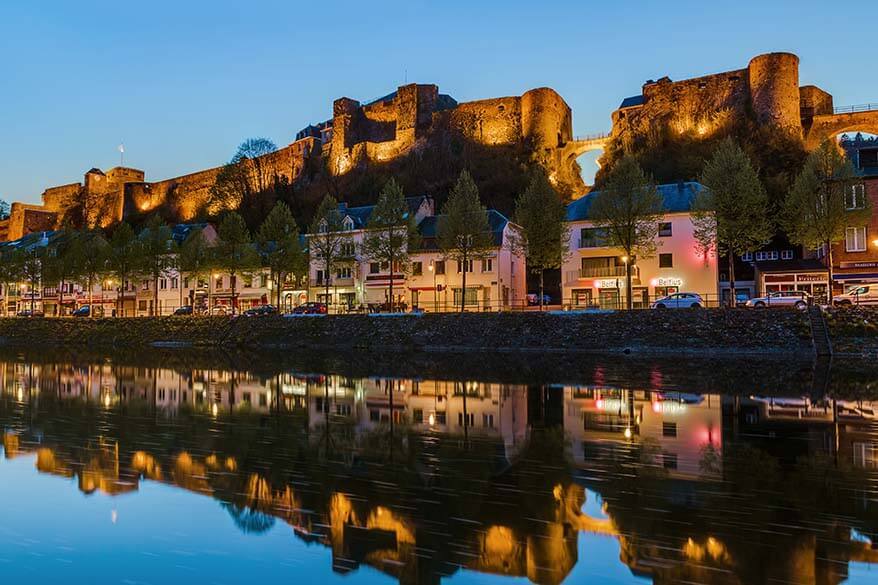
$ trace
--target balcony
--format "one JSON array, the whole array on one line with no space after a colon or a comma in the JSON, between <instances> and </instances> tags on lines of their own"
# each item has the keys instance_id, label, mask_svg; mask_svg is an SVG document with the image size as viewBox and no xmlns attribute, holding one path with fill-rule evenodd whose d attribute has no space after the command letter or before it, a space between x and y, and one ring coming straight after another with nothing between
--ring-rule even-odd
<instances>
[{"instance_id":1,"label":"balcony","mask_svg":"<svg viewBox=\"0 0 878 585\"><path fill-rule=\"evenodd\" d=\"M355 279L352 277L341 278L337 277L332 279L328 283L330 287L351 287L355 285ZM315 279L313 277L310 281L310 287L326 287L328 282L324 279Z\"/></svg>"},{"instance_id":2,"label":"balcony","mask_svg":"<svg viewBox=\"0 0 878 585\"><path fill-rule=\"evenodd\" d=\"M626 268L623 264L619 266L612 266L589 268L581 268L579 271L579 278L597 278L624 277L626 274ZM636 266L632 266L631 269L632 277L639 276L639 268Z\"/></svg>"},{"instance_id":3,"label":"balcony","mask_svg":"<svg viewBox=\"0 0 878 585\"><path fill-rule=\"evenodd\" d=\"M606 244L605 238L600 237L596 237L584 238L580 237L578 240L578 248L581 249L597 248L602 247L607 247L607 242Z\"/></svg>"}]
</instances>

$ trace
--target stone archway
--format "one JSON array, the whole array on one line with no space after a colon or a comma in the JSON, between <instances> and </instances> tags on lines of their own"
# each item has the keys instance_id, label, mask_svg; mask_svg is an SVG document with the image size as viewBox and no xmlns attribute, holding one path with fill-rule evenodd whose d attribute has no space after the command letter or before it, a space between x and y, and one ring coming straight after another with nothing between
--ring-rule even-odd
<instances>
[{"instance_id":1,"label":"stone archway","mask_svg":"<svg viewBox=\"0 0 878 585\"><path fill-rule=\"evenodd\" d=\"M876 109L870 110L814 116L813 120L805 134L805 146L809 151L817 148L823 141L845 133L861 132L871 134L878 134L878 105Z\"/></svg>"}]
</instances>

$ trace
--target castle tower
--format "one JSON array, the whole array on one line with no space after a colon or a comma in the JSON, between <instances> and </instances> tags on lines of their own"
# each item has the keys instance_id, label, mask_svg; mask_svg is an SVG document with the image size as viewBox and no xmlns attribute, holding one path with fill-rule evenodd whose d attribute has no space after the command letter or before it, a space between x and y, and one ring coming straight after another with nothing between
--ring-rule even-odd
<instances>
[{"instance_id":1,"label":"castle tower","mask_svg":"<svg viewBox=\"0 0 878 585\"><path fill-rule=\"evenodd\" d=\"M788 129L798 135L802 135L798 69L800 60L795 54L778 52L760 55L752 59L748 66L749 83L752 106L759 124L772 125Z\"/></svg>"},{"instance_id":2,"label":"castle tower","mask_svg":"<svg viewBox=\"0 0 878 585\"><path fill-rule=\"evenodd\" d=\"M521 124L523 137L531 140L537 149L550 149L558 147L572 139L572 118L570 108L559 94L550 88L538 88L525 92L521 97Z\"/></svg>"}]
</instances>

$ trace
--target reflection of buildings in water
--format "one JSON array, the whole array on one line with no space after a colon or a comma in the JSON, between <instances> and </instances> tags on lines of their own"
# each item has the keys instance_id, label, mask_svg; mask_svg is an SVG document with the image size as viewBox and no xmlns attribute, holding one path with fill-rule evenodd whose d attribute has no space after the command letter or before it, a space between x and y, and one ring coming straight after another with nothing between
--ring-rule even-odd
<instances>
[{"instance_id":1,"label":"reflection of buildings in water","mask_svg":"<svg viewBox=\"0 0 878 585\"><path fill-rule=\"evenodd\" d=\"M722 421L722 406L720 396L714 394L698 395L612 388L572 386L564 388L564 428L571 437L574 460L578 465L588 465L621 459L634 445L640 448L640 462L661 467L673 478L721 479Z\"/></svg>"}]
</instances>

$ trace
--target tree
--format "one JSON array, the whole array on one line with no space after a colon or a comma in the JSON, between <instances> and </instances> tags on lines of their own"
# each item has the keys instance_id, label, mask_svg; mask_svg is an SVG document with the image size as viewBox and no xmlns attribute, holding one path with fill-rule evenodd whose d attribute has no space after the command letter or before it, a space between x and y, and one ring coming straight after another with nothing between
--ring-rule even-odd
<instances>
[{"instance_id":1,"label":"tree","mask_svg":"<svg viewBox=\"0 0 878 585\"><path fill-rule=\"evenodd\" d=\"M251 138L240 144L234 156L218 173L209 195L209 211L213 213L250 206L261 196L265 195L271 191L275 182L274 170L271 164L266 160L266 156L277 151L277 146L271 141L265 138Z\"/></svg>"},{"instance_id":2,"label":"tree","mask_svg":"<svg viewBox=\"0 0 878 585\"><path fill-rule=\"evenodd\" d=\"M131 226L127 222L123 222L114 228L109 244L107 263L108 272L118 281L119 287L117 291L116 314L120 316L124 316L124 295L125 287L143 265L143 259L141 255L143 249Z\"/></svg>"},{"instance_id":3,"label":"tree","mask_svg":"<svg viewBox=\"0 0 878 585\"><path fill-rule=\"evenodd\" d=\"M79 282L88 289L89 309L89 317L95 317L95 311L93 300L93 293L95 285L100 282L107 269L107 257L109 245L100 232L95 230L79 232L76 236L80 241L75 244L74 253L71 257Z\"/></svg>"},{"instance_id":4,"label":"tree","mask_svg":"<svg viewBox=\"0 0 878 585\"><path fill-rule=\"evenodd\" d=\"M264 266L269 268L270 278L276 292L276 306L280 307L283 284L290 275L297 277L307 272L307 258L300 244L298 227L288 206L282 202L278 202L273 208L260 227L257 234L257 241Z\"/></svg>"},{"instance_id":5,"label":"tree","mask_svg":"<svg viewBox=\"0 0 878 585\"><path fill-rule=\"evenodd\" d=\"M477 259L486 257L491 249L495 247L487 215L487 211L480 201L478 189L471 175L464 169L459 177L442 209L442 214L439 218L437 228L437 237L439 246L445 258L457 261L462 275L460 312L465 311L466 293L466 275L469 270L470 263Z\"/></svg>"},{"instance_id":6,"label":"tree","mask_svg":"<svg viewBox=\"0 0 878 585\"><path fill-rule=\"evenodd\" d=\"M60 233L54 237L50 244L44 259L45 263L44 275L47 282L57 284L59 304L58 316L63 316L64 298L64 292L65 284L76 280L77 260L80 256L76 250L79 240L77 233L63 228Z\"/></svg>"},{"instance_id":7,"label":"tree","mask_svg":"<svg viewBox=\"0 0 878 585\"><path fill-rule=\"evenodd\" d=\"M246 274L259 266L259 258L252 244L250 234L242 217L237 212L229 212L218 227L218 241L215 249L217 266L230 274L232 287L232 301L233 313L237 307L236 286L236 278L238 274Z\"/></svg>"},{"instance_id":8,"label":"tree","mask_svg":"<svg viewBox=\"0 0 878 585\"><path fill-rule=\"evenodd\" d=\"M10 214L10 207L9 203L4 200L0 200L0 221L8 219Z\"/></svg>"},{"instance_id":9,"label":"tree","mask_svg":"<svg viewBox=\"0 0 878 585\"><path fill-rule=\"evenodd\" d=\"M414 214L410 213L401 187L395 179L390 179L385 185L373 210L367 225L362 246L364 256L373 261L389 267L390 276L388 280L388 297L390 312L394 311L393 275L397 266L403 271L407 271L409 264L409 250L417 246L418 235Z\"/></svg>"},{"instance_id":10,"label":"tree","mask_svg":"<svg viewBox=\"0 0 878 585\"><path fill-rule=\"evenodd\" d=\"M644 173L634 158L627 156L619 161L608 177L605 188L596 194L590 208L590 216L594 225L605 231L607 245L622 249L626 257L623 259L626 275L626 308L631 311L633 304L631 268L637 257L647 258L655 253L657 245L658 223L662 215L663 201L654 184Z\"/></svg>"},{"instance_id":11,"label":"tree","mask_svg":"<svg viewBox=\"0 0 878 585\"><path fill-rule=\"evenodd\" d=\"M201 280L202 276L208 277L215 261L202 229L194 229L189 234L180 247L177 262L177 267L181 276L185 273L197 283ZM181 306L182 304L182 282L181 284ZM208 299L208 309L210 305L210 299ZM210 286L208 286L208 294L210 291Z\"/></svg>"},{"instance_id":12,"label":"tree","mask_svg":"<svg viewBox=\"0 0 878 585\"><path fill-rule=\"evenodd\" d=\"M332 197L327 195L322 201L313 219L309 239L309 254L323 270L326 297L328 300L331 281L331 273L340 265L350 262L351 255L348 247L351 243L351 237L345 232L344 215L339 212L337 201Z\"/></svg>"},{"instance_id":13,"label":"tree","mask_svg":"<svg viewBox=\"0 0 878 585\"><path fill-rule=\"evenodd\" d=\"M158 289L159 279L167 276L173 266L173 256L175 252L175 245L171 230L158 215L153 215L147 222L145 226L138 235L137 240L139 263L139 271L150 278L153 286L153 305L150 312L151 316L159 315L158 298Z\"/></svg>"},{"instance_id":14,"label":"tree","mask_svg":"<svg viewBox=\"0 0 878 585\"><path fill-rule=\"evenodd\" d=\"M728 257L730 292L729 302L732 307L736 306L735 286L735 257L759 248L769 241L773 234L773 227L767 213L769 202L767 193L749 157L732 139L728 138L721 143L705 166L701 180L706 189L696 196L693 206L692 220L695 238L700 252L707 254L714 250Z\"/></svg>"},{"instance_id":15,"label":"tree","mask_svg":"<svg viewBox=\"0 0 878 585\"><path fill-rule=\"evenodd\" d=\"M9 288L15 283L19 282L21 278L21 265L17 251L14 247L8 246L2 246L0 249L0 282L3 288L3 305L2 314L6 316L8 309L8 298Z\"/></svg>"},{"instance_id":16,"label":"tree","mask_svg":"<svg viewBox=\"0 0 878 585\"><path fill-rule=\"evenodd\" d=\"M833 142L827 140L822 143L819 148L810 154L801 173L797 176L785 202L783 216L784 224L792 242L814 249L824 248L826 255L829 280L828 303L832 304L833 260L832 245L845 238L847 228L864 225L869 219L869 202L865 194L857 197L853 190L856 175L853 165Z\"/></svg>"},{"instance_id":17,"label":"tree","mask_svg":"<svg viewBox=\"0 0 878 585\"><path fill-rule=\"evenodd\" d=\"M519 229L514 230L510 239L511 248L515 253L525 256L528 268L539 274L540 310L543 308L545 270L560 268L569 254L570 231L566 222L566 207L543 173L537 173L531 180L528 187L517 197L514 218Z\"/></svg>"},{"instance_id":18,"label":"tree","mask_svg":"<svg viewBox=\"0 0 878 585\"><path fill-rule=\"evenodd\" d=\"M31 317L34 315L36 292L41 287L44 280L44 272L47 264L46 260L48 256L47 247L35 245L25 249L20 249L17 261L19 263L21 278L29 284L30 304Z\"/></svg>"}]
</instances>

